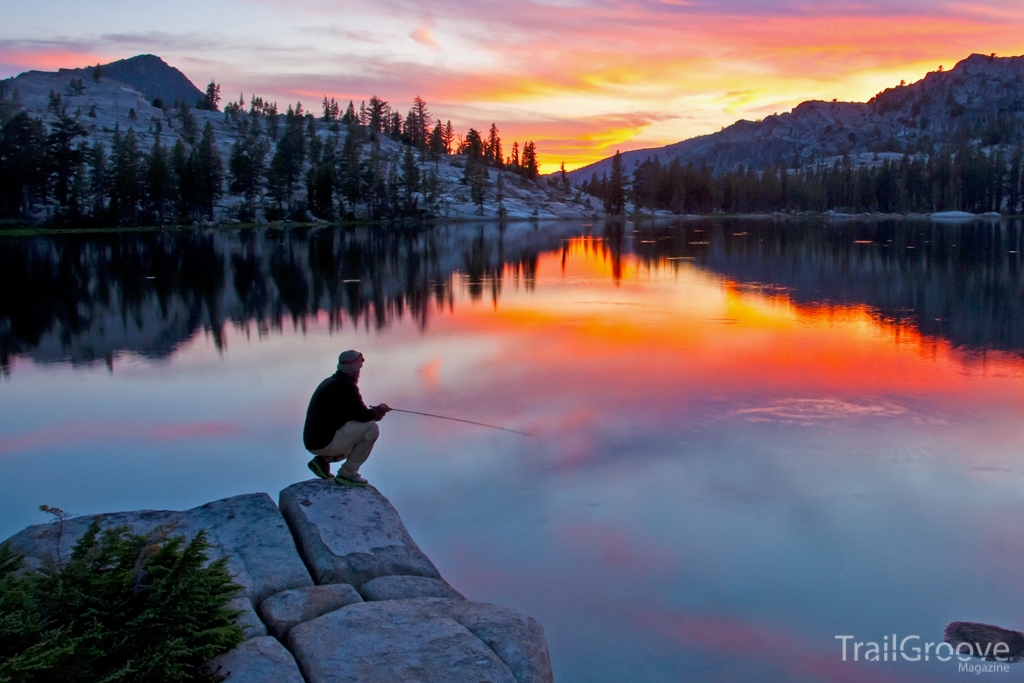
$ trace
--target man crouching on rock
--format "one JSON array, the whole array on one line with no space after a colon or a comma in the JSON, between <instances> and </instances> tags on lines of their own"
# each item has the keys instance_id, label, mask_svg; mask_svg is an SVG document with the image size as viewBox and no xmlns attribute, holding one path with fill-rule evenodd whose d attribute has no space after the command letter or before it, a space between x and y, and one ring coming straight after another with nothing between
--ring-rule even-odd
<instances>
[{"instance_id":1,"label":"man crouching on rock","mask_svg":"<svg viewBox=\"0 0 1024 683\"><path fill-rule=\"evenodd\" d=\"M337 483L364 487L368 481L358 474L359 468L367 459L380 432L377 424L390 409L385 403L369 408L364 403L357 386L364 359L361 353L350 349L340 354L336 373L321 382L313 394L308 407L303 434L304 446L315 456L307 465L318 478L331 478L330 463L345 461L334 478Z\"/></svg>"}]
</instances>

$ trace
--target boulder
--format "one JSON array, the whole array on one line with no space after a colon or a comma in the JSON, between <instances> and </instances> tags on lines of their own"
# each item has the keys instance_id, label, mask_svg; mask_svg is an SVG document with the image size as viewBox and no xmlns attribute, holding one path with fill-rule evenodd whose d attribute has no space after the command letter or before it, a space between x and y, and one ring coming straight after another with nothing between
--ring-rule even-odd
<instances>
[{"instance_id":1,"label":"boulder","mask_svg":"<svg viewBox=\"0 0 1024 683\"><path fill-rule=\"evenodd\" d=\"M986 624L971 622L951 622L944 631L944 641L955 647L965 643L971 646L970 654L965 647L960 650L965 654L969 654L991 661L995 660L1007 662L1017 662L1024 659L1024 633ZM995 647L999 645L999 653L995 653Z\"/></svg>"},{"instance_id":2,"label":"boulder","mask_svg":"<svg viewBox=\"0 0 1024 683\"><path fill-rule=\"evenodd\" d=\"M211 660L208 665L213 671L219 669L221 674L226 675L227 683L305 683L300 671L292 655L274 637L264 636L246 640L230 651Z\"/></svg>"},{"instance_id":3,"label":"boulder","mask_svg":"<svg viewBox=\"0 0 1024 683\"><path fill-rule=\"evenodd\" d=\"M299 623L311 620L350 604L363 601L359 593L349 584L331 584L286 590L272 596L263 601L260 606L260 613L270 634L283 641L291 629Z\"/></svg>"},{"instance_id":4,"label":"boulder","mask_svg":"<svg viewBox=\"0 0 1024 683\"><path fill-rule=\"evenodd\" d=\"M402 575L420 576L441 579L438 570L411 538L397 513L388 500L372 487L356 487L340 486L330 480L310 480L295 484L283 490L280 495L281 511L295 538L300 552L317 584L347 583L357 587L380 576Z\"/></svg>"},{"instance_id":5,"label":"boulder","mask_svg":"<svg viewBox=\"0 0 1024 683\"><path fill-rule=\"evenodd\" d=\"M70 556L71 548L85 532L92 520L97 520L102 530L122 526L135 534L150 535L159 527L191 539L201 530L205 530L211 548L206 552L210 560L228 556L228 569L236 583L242 586L245 595L256 605L268 596L287 589L313 585L312 581L298 553L288 527L272 499L265 492L237 496L212 502L186 511L143 511L112 513L77 517L65 521L31 526L8 539L12 549L25 555L27 567L58 566L62 559Z\"/></svg>"},{"instance_id":6,"label":"boulder","mask_svg":"<svg viewBox=\"0 0 1024 683\"><path fill-rule=\"evenodd\" d=\"M235 624L241 627L246 639L256 638L268 635L267 629L263 622L254 610L251 600L244 596L238 596L227 603L226 608L240 613L234 620Z\"/></svg>"},{"instance_id":7,"label":"boulder","mask_svg":"<svg viewBox=\"0 0 1024 683\"><path fill-rule=\"evenodd\" d=\"M365 601L395 600L423 598L443 598L465 600L463 596L443 580L416 576L387 576L371 580L360 586L359 591Z\"/></svg>"},{"instance_id":8,"label":"boulder","mask_svg":"<svg viewBox=\"0 0 1024 683\"><path fill-rule=\"evenodd\" d=\"M415 681L422 683L552 683L550 661L543 632L534 621L506 608L461 600L430 598L356 603L293 628L288 637L288 645L307 681L315 683L389 683L393 681Z\"/></svg>"}]
</instances>

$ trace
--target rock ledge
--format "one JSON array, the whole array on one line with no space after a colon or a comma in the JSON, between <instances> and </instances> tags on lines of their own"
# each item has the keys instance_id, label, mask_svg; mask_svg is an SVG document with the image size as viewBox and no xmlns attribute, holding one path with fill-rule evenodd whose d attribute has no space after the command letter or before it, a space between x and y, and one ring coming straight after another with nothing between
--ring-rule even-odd
<instances>
[{"instance_id":1,"label":"rock ledge","mask_svg":"<svg viewBox=\"0 0 1024 683\"><path fill-rule=\"evenodd\" d=\"M416 545L390 502L374 488L341 487L331 481L312 480L294 484L280 493L280 509L267 494L248 494L216 501L185 511L131 511L81 517L66 522L58 543L56 523L31 526L6 540L34 568L52 566L58 554L65 555L95 518L103 529L125 525L132 533L147 534L162 526L191 538L203 528L211 543L210 558L228 557L228 569L244 593L230 605L242 612L238 619L248 638L240 646L210 662L234 683L316 683L416 681L420 683L552 683L552 674L546 639L537 622L510 609L468 600L445 582L434 565Z\"/></svg>"}]
</instances>

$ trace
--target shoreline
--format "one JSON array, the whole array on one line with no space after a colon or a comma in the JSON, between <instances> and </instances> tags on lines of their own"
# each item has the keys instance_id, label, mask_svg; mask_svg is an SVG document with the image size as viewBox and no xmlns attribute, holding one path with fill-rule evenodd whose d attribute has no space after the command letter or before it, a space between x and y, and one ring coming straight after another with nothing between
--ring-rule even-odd
<instances>
[{"instance_id":1,"label":"shoreline","mask_svg":"<svg viewBox=\"0 0 1024 683\"><path fill-rule=\"evenodd\" d=\"M444 226L476 223L499 224L547 224L577 221L582 222L624 220L628 222L671 220L699 221L721 219L754 220L798 220L821 219L833 222L884 220L926 221L948 223L997 222L1024 218L1024 214L975 214L967 212L905 213L844 213L831 211L821 213L790 213L782 212L732 214L718 213L708 214L636 213L627 213L619 216L595 214L589 217L569 218L545 216L541 217L515 218L492 216L460 216L408 222L370 221L361 220L353 221L272 221L253 223L206 222L199 226L182 224L93 227L53 227L25 222L11 221L0 223L0 237L27 237L57 235L78 235L141 232L178 232L212 230L246 230L258 228L281 229L329 227L354 228L376 227L385 229L406 230L430 229Z\"/></svg>"}]
</instances>

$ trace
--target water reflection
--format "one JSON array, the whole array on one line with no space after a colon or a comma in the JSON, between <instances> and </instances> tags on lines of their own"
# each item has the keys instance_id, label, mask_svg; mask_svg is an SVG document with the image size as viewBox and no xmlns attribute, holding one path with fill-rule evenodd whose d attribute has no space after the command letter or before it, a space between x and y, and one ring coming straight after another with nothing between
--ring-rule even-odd
<instances>
[{"instance_id":1,"label":"water reflection","mask_svg":"<svg viewBox=\"0 0 1024 683\"><path fill-rule=\"evenodd\" d=\"M22 240L0 242L4 286L0 317L13 374L0 385L0 517L10 534L31 521L41 502L82 513L148 507L180 509L236 493L279 490L307 473L299 436L307 398L343 347L365 349L367 399L541 433L541 442L489 430L393 414L365 473L397 505L415 537L450 581L471 598L514 606L545 625L559 682L955 680L956 668L843 663L834 634L877 640L893 632L939 639L946 623L965 619L1020 628L1020 499L1024 363L1002 352L969 362L938 334L968 349L1020 351L1016 269L1007 258L1020 227L705 221L653 224L462 226L417 235L328 229L156 234ZM21 358L86 360L117 356L118 373L21 362ZM173 359L148 363L120 350ZM31 291L37 307L18 300Z\"/></svg>"},{"instance_id":2,"label":"water reflection","mask_svg":"<svg viewBox=\"0 0 1024 683\"><path fill-rule=\"evenodd\" d=\"M1024 282L1018 258L1024 247L1019 223L951 225L900 221L826 224L819 221L708 220L704 221L537 225L464 225L419 232L325 228L59 236L0 240L0 366L7 371L13 354L39 361L109 362L122 350L149 357L165 357L200 330L208 332L222 349L224 325L230 324L265 335L289 323L302 328L307 318L324 312L334 328L351 325L381 328L407 315L425 329L433 312L452 308L455 280L465 285L470 300L490 299L497 306L504 284L533 288L539 254L561 248L564 260L570 237L594 233L590 246L607 253L611 279L621 280L624 257L634 252L643 266L678 268L689 262L726 277L737 290L754 288L813 310L865 305L880 322L942 338L970 350L1024 351Z\"/></svg>"},{"instance_id":3,"label":"water reflection","mask_svg":"<svg viewBox=\"0 0 1024 683\"><path fill-rule=\"evenodd\" d=\"M530 224L517 226L467 225L415 233L369 230L346 231L334 228L216 232L131 233L6 239L0 242L0 365L7 370L12 355L25 355L37 361L71 360L74 364L104 359L110 363L117 352L128 351L147 357L165 357L201 329L212 334L219 349L223 347L223 327L228 323L265 334L287 323L303 327L307 318L326 311L332 326L348 324L381 327L409 315L425 328L431 310L452 307L452 280L457 272L474 300L488 295L497 303L505 277L531 288L539 252L557 248L562 238L580 228L576 225L540 230Z\"/></svg>"},{"instance_id":4,"label":"water reflection","mask_svg":"<svg viewBox=\"0 0 1024 683\"><path fill-rule=\"evenodd\" d=\"M888 220L826 224L815 221L769 222L725 221L667 228L651 225L641 226L633 238L635 254L648 263L670 258L687 258L744 286L759 286L769 293L779 292L797 304L815 308L865 304L881 322L913 325L921 334L940 337L971 350L997 349L1020 353L1024 346L1024 275L1019 256L1024 253L1024 240L1019 222L950 224Z\"/></svg>"}]
</instances>

